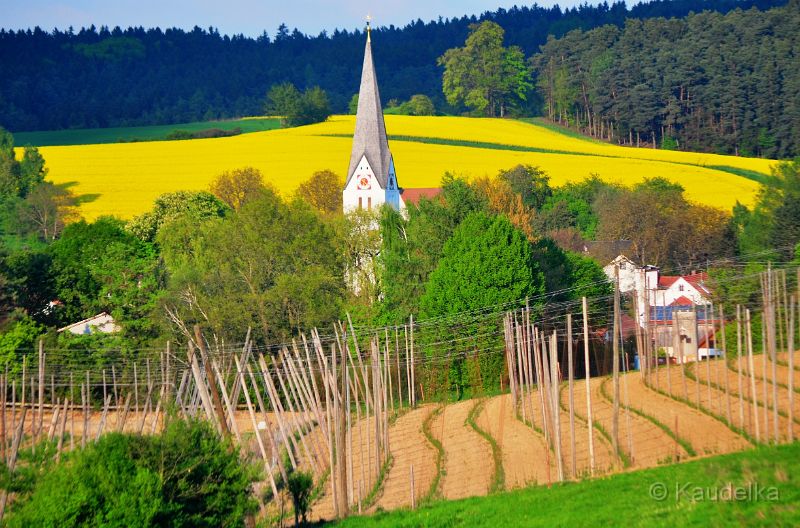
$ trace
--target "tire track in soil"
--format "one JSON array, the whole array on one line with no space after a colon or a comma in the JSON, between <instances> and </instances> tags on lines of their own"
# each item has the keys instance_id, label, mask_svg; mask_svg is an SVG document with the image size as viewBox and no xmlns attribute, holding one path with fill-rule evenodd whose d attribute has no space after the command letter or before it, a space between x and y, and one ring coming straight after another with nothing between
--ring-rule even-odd
<instances>
[{"instance_id":1,"label":"tire track in soil","mask_svg":"<svg viewBox=\"0 0 800 528\"><path fill-rule=\"evenodd\" d=\"M491 448L486 440L464 421L478 400L467 400L447 406L433 421L431 428L434 436L442 443L445 453L445 474L441 484L442 496L448 500L488 494L494 470L494 465Z\"/></svg>"}]
</instances>

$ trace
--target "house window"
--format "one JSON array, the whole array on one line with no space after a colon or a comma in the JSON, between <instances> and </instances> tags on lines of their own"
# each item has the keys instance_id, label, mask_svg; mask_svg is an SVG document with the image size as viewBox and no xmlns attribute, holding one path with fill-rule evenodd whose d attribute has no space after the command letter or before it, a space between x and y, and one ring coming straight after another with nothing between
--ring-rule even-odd
<instances>
[{"instance_id":1,"label":"house window","mask_svg":"<svg viewBox=\"0 0 800 528\"><path fill-rule=\"evenodd\" d=\"M367 202L367 208L371 210L371 197L368 197Z\"/></svg>"},{"instance_id":2,"label":"house window","mask_svg":"<svg viewBox=\"0 0 800 528\"><path fill-rule=\"evenodd\" d=\"M685 285L681 284L679 286L679 291L683 292L684 290L684 286Z\"/></svg>"},{"instance_id":3,"label":"house window","mask_svg":"<svg viewBox=\"0 0 800 528\"><path fill-rule=\"evenodd\" d=\"M358 208L361 209L363 208L362 199L362 197L359 197L358 200Z\"/></svg>"}]
</instances>

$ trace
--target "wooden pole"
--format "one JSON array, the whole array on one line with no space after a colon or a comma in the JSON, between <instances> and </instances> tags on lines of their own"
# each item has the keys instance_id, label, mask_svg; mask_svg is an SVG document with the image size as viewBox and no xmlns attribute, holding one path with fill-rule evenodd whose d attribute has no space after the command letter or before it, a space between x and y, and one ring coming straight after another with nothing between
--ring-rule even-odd
<instances>
[{"instance_id":1,"label":"wooden pole","mask_svg":"<svg viewBox=\"0 0 800 528\"><path fill-rule=\"evenodd\" d=\"M401 373L400 358L399 339L399 335L398 328L395 324L394 331L395 329L395 355L397 378L398 403L398 407L402 408L403 399L402 398L402 390Z\"/></svg>"},{"instance_id":2,"label":"wooden pole","mask_svg":"<svg viewBox=\"0 0 800 528\"><path fill-rule=\"evenodd\" d=\"M199 325L194 325L194 336L200 351L206 376L207 385L210 390L213 406L217 419L222 430L223 435L227 437L230 436L230 431L223 409L222 403L213 372L211 366L209 357L206 348L205 341L201 333Z\"/></svg>"},{"instance_id":3,"label":"wooden pole","mask_svg":"<svg viewBox=\"0 0 800 528\"><path fill-rule=\"evenodd\" d=\"M234 354L234 359L238 375L239 383L243 390L248 411L261 455L264 461L265 469L269 479L273 494L273 497L278 498L279 494L275 480L274 480L272 468L269 463L269 458L259 431L256 416L250 399L249 392L243 370L238 358ZM258 388L254 386L254 390L258 392Z\"/></svg>"},{"instance_id":4,"label":"wooden pole","mask_svg":"<svg viewBox=\"0 0 800 528\"><path fill-rule=\"evenodd\" d=\"M8 368L6 368L6 373L0 379L0 391L2 391L0 398L1 411L2 415L0 418L0 436L2 444L0 446L0 456L2 459L3 463L7 463L6 450L7 443L6 430L6 408L7 376Z\"/></svg>"},{"instance_id":5,"label":"wooden pole","mask_svg":"<svg viewBox=\"0 0 800 528\"><path fill-rule=\"evenodd\" d=\"M724 383L726 402L726 415L728 424L732 424L731 402L729 388L729 376L727 375L726 366L728 361L727 350L727 346L724 311L721 303L719 306L719 313L722 338L723 362L722 366L724 374ZM719 372L719 364L717 367L717 372Z\"/></svg>"},{"instance_id":6,"label":"wooden pole","mask_svg":"<svg viewBox=\"0 0 800 528\"><path fill-rule=\"evenodd\" d=\"M743 399L744 390L742 370L742 366L741 364L743 359L742 350L743 337L742 320L741 305L737 305L737 313L736 317L737 325L737 376L739 400L739 419L740 427L744 428L745 426L744 404Z\"/></svg>"},{"instance_id":7,"label":"wooden pole","mask_svg":"<svg viewBox=\"0 0 800 528\"><path fill-rule=\"evenodd\" d=\"M788 359L788 403L787 436L789 444L794 441L793 429L794 417L793 406L794 408L794 355L795 309L796 297L792 295L789 301L789 326L787 339Z\"/></svg>"},{"instance_id":8,"label":"wooden pole","mask_svg":"<svg viewBox=\"0 0 800 528\"><path fill-rule=\"evenodd\" d=\"M411 394L412 398L412 407L416 407L416 387L415 362L414 339L414 328L413 313L410 317L410 328L411 364L411 384L412 390Z\"/></svg>"},{"instance_id":9,"label":"wooden pole","mask_svg":"<svg viewBox=\"0 0 800 528\"><path fill-rule=\"evenodd\" d=\"M564 481L563 458L561 444L561 425L559 399L560 393L558 359L557 354L557 333L554 331L551 338L550 353L551 382L552 392L552 407L554 426L554 440L557 462L557 469L559 481Z\"/></svg>"},{"instance_id":10,"label":"wooden pole","mask_svg":"<svg viewBox=\"0 0 800 528\"><path fill-rule=\"evenodd\" d=\"M754 422L756 441L760 443L760 429L758 411L758 399L755 382L755 377L753 356L752 337L751 324L750 309L745 309L746 317L747 346L748 350L748 363L750 374L751 395L753 402L752 406L754 415Z\"/></svg>"},{"instance_id":11,"label":"wooden pole","mask_svg":"<svg viewBox=\"0 0 800 528\"><path fill-rule=\"evenodd\" d=\"M612 370L614 391L613 396L612 435L612 444L615 452L618 452L619 440L619 418L620 396L619 373L619 365L620 361L619 354L619 344L618 337L620 333L620 302L619 279L619 267L615 265L614 292L614 305L613 342L613 357Z\"/></svg>"},{"instance_id":12,"label":"wooden pole","mask_svg":"<svg viewBox=\"0 0 800 528\"><path fill-rule=\"evenodd\" d=\"M259 386L251 368L249 363L243 366L246 369L250 383L256 396L265 427L265 435L267 439L270 452L276 454L276 461L284 483L288 482L288 475L278 448L274 440L273 432L274 430L270 423L269 417L263 400ZM241 362L237 370L241 370L242 365ZM250 342L248 347L252 347L252 342Z\"/></svg>"},{"instance_id":13,"label":"wooden pole","mask_svg":"<svg viewBox=\"0 0 800 528\"><path fill-rule=\"evenodd\" d=\"M384 329L385 335L385 354L384 369L388 383L389 408L387 406L387 412L390 408L393 414L395 410L393 388L393 383L391 373L391 353L389 343L388 327Z\"/></svg>"},{"instance_id":14,"label":"wooden pole","mask_svg":"<svg viewBox=\"0 0 800 528\"><path fill-rule=\"evenodd\" d=\"M584 356L585 368L585 381L587 412L588 437L590 464L590 473L593 477L595 470L595 459L593 437L593 420L591 398L591 388L590 381L591 377L590 370L589 345L588 326L588 304L586 296L582 297L583 325Z\"/></svg>"},{"instance_id":15,"label":"wooden pole","mask_svg":"<svg viewBox=\"0 0 800 528\"><path fill-rule=\"evenodd\" d=\"M415 481L414 478L414 468L412 463L410 469L410 483L411 501L411 505L412 511L416 509Z\"/></svg>"},{"instance_id":16,"label":"wooden pole","mask_svg":"<svg viewBox=\"0 0 800 528\"><path fill-rule=\"evenodd\" d=\"M115 371L115 365L112 364L112 378L114 397L114 405L118 410L119 406L119 397L117 381Z\"/></svg>"},{"instance_id":17,"label":"wooden pole","mask_svg":"<svg viewBox=\"0 0 800 528\"><path fill-rule=\"evenodd\" d=\"M46 355L44 352L44 347L43 340L39 339L39 366L38 389L39 406L38 415L38 426L36 430L36 440L41 435L43 426L44 408L44 393L45 385L44 381L45 369Z\"/></svg>"},{"instance_id":18,"label":"wooden pole","mask_svg":"<svg viewBox=\"0 0 800 528\"><path fill-rule=\"evenodd\" d=\"M567 340L568 362L569 407L570 425L570 443L571 465L571 478L575 480L577 472L575 427L574 402L574 376L573 353L572 330L572 315L567 313Z\"/></svg>"},{"instance_id":19,"label":"wooden pole","mask_svg":"<svg viewBox=\"0 0 800 528\"><path fill-rule=\"evenodd\" d=\"M13 474L15 470L17 459L17 455L24 432L24 426L26 415L26 408L23 404L20 420L16 431L12 440L11 452L9 456L8 468L8 472ZM0 522L3 518L8 496L8 491L4 489L0 493ZM36 417L32 417L33 420Z\"/></svg>"}]
</instances>

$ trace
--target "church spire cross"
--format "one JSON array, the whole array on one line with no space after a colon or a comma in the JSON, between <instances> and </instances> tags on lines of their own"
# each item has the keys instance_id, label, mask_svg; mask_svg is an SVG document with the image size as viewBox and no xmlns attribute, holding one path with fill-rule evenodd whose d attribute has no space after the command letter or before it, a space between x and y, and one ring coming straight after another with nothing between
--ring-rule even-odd
<instances>
[{"instance_id":1,"label":"church spire cross","mask_svg":"<svg viewBox=\"0 0 800 528\"><path fill-rule=\"evenodd\" d=\"M367 39L369 42L371 39L371 22L373 17L369 14L367 14L365 18L366 23Z\"/></svg>"}]
</instances>

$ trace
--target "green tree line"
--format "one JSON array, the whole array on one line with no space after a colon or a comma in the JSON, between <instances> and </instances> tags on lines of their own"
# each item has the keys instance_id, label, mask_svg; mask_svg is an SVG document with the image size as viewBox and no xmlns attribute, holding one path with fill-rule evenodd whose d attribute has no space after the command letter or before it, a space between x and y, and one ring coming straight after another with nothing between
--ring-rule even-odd
<instances>
[{"instance_id":1,"label":"green tree line","mask_svg":"<svg viewBox=\"0 0 800 528\"><path fill-rule=\"evenodd\" d=\"M707 12L691 14L684 18L628 19L623 27L608 25L587 31L575 30L560 38L550 38L530 61L537 74L537 85L544 102L544 112L550 119L575 128L591 136L623 144L781 158L797 155L800 150L800 42L796 36L800 21L800 4L793 0L787 6L766 11L737 9L727 13Z\"/></svg>"}]
</instances>

